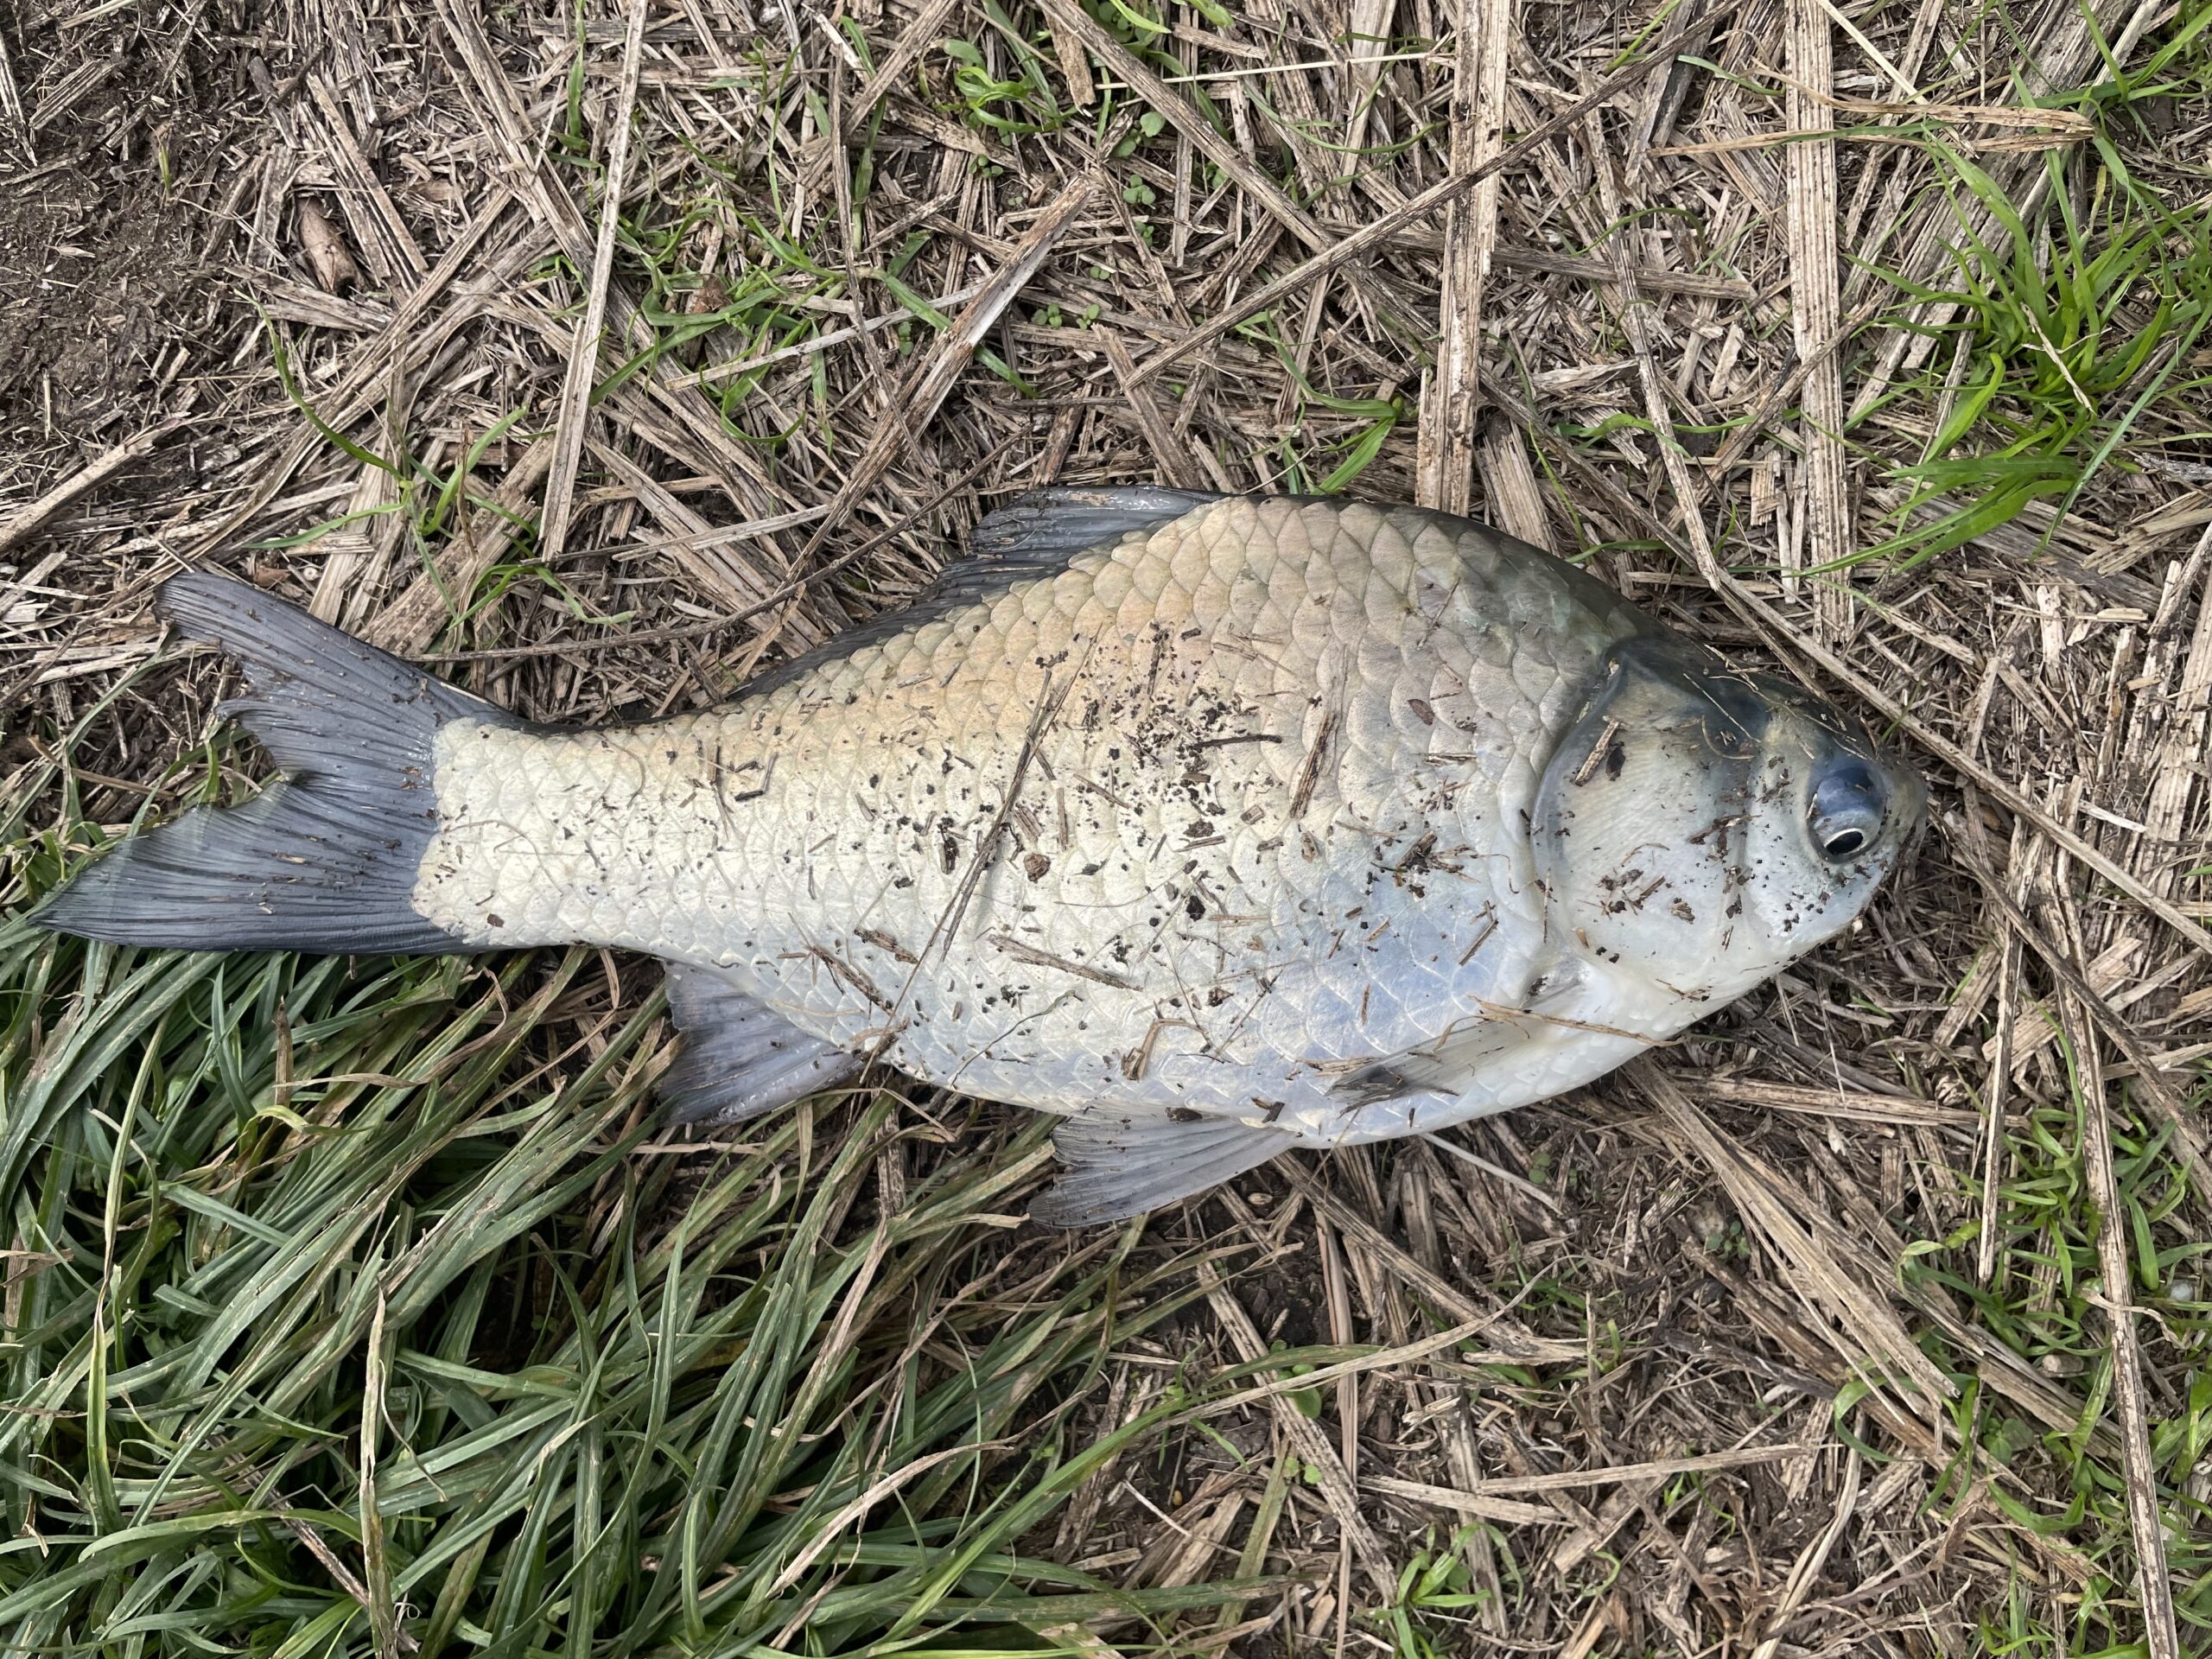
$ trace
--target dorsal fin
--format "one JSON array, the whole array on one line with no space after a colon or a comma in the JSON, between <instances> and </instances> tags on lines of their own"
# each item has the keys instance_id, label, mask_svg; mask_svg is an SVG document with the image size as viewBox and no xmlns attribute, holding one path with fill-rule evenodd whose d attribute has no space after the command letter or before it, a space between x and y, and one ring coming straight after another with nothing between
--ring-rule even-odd
<instances>
[{"instance_id":1,"label":"dorsal fin","mask_svg":"<svg viewBox=\"0 0 2212 1659\"><path fill-rule=\"evenodd\" d=\"M1084 551L1115 543L1133 531L1150 531L1226 496L1218 493L1145 486L1055 487L1033 492L989 514L976 525L969 543L973 560L1008 561L1057 568Z\"/></svg>"},{"instance_id":2,"label":"dorsal fin","mask_svg":"<svg viewBox=\"0 0 2212 1659\"><path fill-rule=\"evenodd\" d=\"M826 662L836 661L956 609L989 600L1018 583L1058 574L1084 551L1116 543L1130 531L1153 530L1224 496L1135 486L1128 488L1055 489L1035 492L984 518L972 535L969 556L953 560L906 605L880 613L747 683L739 694L750 696L787 684Z\"/></svg>"}]
</instances>

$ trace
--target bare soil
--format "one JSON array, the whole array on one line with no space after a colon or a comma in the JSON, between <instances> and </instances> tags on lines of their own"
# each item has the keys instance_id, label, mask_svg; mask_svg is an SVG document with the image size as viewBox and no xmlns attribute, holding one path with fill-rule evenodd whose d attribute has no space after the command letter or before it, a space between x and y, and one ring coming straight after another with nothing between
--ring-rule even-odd
<instances>
[{"instance_id":1,"label":"bare soil","mask_svg":"<svg viewBox=\"0 0 2212 1659\"><path fill-rule=\"evenodd\" d=\"M16 29L0 20L19 82L51 87L0 181L0 428L20 465L22 445L39 454L47 444L92 445L140 422L163 383L200 353L236 307L223 260L233 226L217 216L231 139L249 125L243 105L257 102L250 75L251 42L213 42L203 31L178 41L141 29L78 29L91 40L60 38L50 29ZM49 60L59 55L75 67L57 76Z\"/></svg>"}]
</instances>

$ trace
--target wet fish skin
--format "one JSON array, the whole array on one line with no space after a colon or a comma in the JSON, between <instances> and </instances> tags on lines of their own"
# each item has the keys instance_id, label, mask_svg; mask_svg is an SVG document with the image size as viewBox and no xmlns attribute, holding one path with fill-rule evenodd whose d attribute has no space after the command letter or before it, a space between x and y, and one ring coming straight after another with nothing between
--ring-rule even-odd
<instances>
[{"instance_id":1,"label":"wet fish skin","mask_svg":"<svg viewBox=\"0 0 2212 1659\"><path fill-rule=\"evenodd\" d=\"M723 709L625 730L554 734L457 721L440 733L434 774L445 825L423 863L416 910L472 944L601 942L722 971L798 1026L938 1084L1048 1110L1185 1109L1262 1116L1307 1139L1338 1141L1392 1131L1402 1109L1352 1109L1332 1090L1345 1067L1426 1042L1470 1007L1515 998L1543 944L1543 913L1524 825L1548 746L1600 651L1647 625L1609 590L1558 561L1516 556L1486 531L1408 510L1234 498L849 655Z\"/></svg>"},{"instance_id":2,"label":"wet fish skin","mask_svg":"<svg viewBox=\"0 0 2212 1659\"><path fill-rule=\"evenodd\" d=\"M262 734L293 779L235 814L194 813L92 865L38 918L70 931L158 943L345 949L349 906L372 949L473 950L582 940L664 958L686 1047L665 1087L689 1116L766 1110L880 1058L931 1083L1070 1116L1060 1145L1079 1166L1045 1207L1059 1221L1106 1218L1186 1194L1290 1147L1380 1140L1528 1103L1586 1081L1759 982L1859 913L1917 823L1922 788L1821 704L1781 682L1728 670L1573 567L1461 518L1338 501L1067 492L982 526L1001 556L955 566L923 601L761 678L724 707L632 727L576 732L529 726L259 599L180 586L172 608L247 664Z\"/></svg>"}]
</instances>

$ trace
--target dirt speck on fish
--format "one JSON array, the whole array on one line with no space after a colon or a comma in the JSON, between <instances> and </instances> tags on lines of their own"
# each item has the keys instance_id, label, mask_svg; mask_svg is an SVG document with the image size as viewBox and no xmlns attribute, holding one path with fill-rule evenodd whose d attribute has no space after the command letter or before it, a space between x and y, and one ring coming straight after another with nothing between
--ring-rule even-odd
<instances>
[{"instance_id":1,"label":"dirt speck on fish","mask_svg":"<svg viewBox=\"0 0 2212 1659\"><path fill-rule=\"evenodd\" d=\"M1574 1088L1740 995L1859 916L1919 822L1923 789L1815 698L1680 639L1576 568L1471 522L1411 508L1135 489L1047 491L984 521L975 548L913 602L753 682L725 706L620 728L565 729L527 724L227 578L188 575L161 589L160 613L241 662L252 693L231 706L287 775L241 808L194 810L92 862L36 914L46 927L124 943L188 948L450 953L581 941L661 957L682 1043L662 1091L678 1120L726 1123L773 1109L881 1061L935 1084L1058 1114L1065 1173L1036 1213L1070 1226L1130 1215L1198 1192L1293 1147L1358 1143L1435 1129Z\"/></svg>"}]
</instances>

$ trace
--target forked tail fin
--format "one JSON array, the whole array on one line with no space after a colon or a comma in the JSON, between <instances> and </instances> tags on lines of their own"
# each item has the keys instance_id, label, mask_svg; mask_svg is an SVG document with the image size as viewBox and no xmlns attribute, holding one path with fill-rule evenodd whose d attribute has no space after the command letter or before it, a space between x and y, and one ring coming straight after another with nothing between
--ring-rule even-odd
<instances>
[{"instance_id":1,"label":"forked tail fin","mask_svg":"<svg viewBox=\"0 0 2212 1659\"><path fill-rule=\"evenodd\" d=\"M446 953L473 948L418 916L410 900L419 864L440 820L431 772L433 738L441 725L457 717L518 727L524 722L237 580L193 573L168 581L156 595L156 612L188 637L213 643L244 668L251 694L224 704L264 747L285 776L238 808L200 807L99 857L45 902L30 919L46 928L112 942L184 949L292 949L325 952Z\"/></svg>"}]
</instances>

